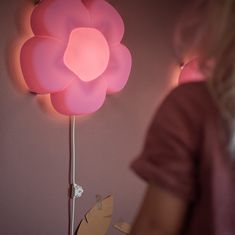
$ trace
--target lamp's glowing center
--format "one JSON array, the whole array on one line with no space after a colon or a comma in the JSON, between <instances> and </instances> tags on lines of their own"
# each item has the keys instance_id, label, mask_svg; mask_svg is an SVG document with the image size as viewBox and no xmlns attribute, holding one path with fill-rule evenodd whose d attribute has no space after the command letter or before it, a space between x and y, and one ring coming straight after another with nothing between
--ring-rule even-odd
<instances>
[{"instance_id":1,"label":"lamp's glowing center","mask_svg":"<svg viewBox=\"0 0 235 235\"><path fill-rule=\"evenodd\" d=\"M103 73L107 67L109 60L110 53L108 44L105 38L101 32L96 29L92 28L77 28L71 32L69 39L68 45L65 51L64 57L64 61L65 65L77 75L81 80L86 81L91 81L95 79Z\"/></svg>"}]
</instances>

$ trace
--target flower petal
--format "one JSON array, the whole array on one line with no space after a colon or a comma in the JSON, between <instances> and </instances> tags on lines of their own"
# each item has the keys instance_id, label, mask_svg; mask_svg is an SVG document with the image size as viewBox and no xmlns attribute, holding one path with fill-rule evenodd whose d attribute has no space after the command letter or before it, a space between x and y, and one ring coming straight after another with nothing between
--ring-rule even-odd
<instances>
[{"instance_id":1,"label":"flower petal","mask_svg":"<svg viewBox=\"0 0 235 235\"><path fill-rule=\"evenodd\" d=\"M33 31L35 35L43 35L55 37L62 40L66 42L70 33L74 28L81 27L86 27L90 26L91 22L90 16L88 11L84 5L80 0L47 0L41 2L34 10L31 17L31 26Z\"/></svg>"},{"instance_id":2,"label":"flower petal","mask_svg":"<svg viewBox=\"0 0 235 235\"><path fill-rule=\"evenodd\" d=\"M34 92L42 94L47 93L56 92L64 89L73 79L77 79L77 76L73 73L64 65L63 58L63 54L64 50L63 46L59 41L52 38L46 37L34 37L25 42L21 50L20 58L21 62L21 66L24 78L30 90Z\"/></svg>"},{"instance_id":3,"label":"flower petal","mask_svg":"<svg viewBox=\"0 0 235 235\"><path fill-rule=\"evenodd\" d=\"M100 108L104 102L106 97L107 85L103 79L99 78L95 80L90 82L84 82L79 79L74 80L66 89L60 92L55 93L51 94L51 98L52 104L57 111L63 114L68 115L75 115L86 114L94 112Z\"/></svg>"},{"instance_id":4,"label":"flower petal","mask_svg":"<svg viewBox=\"0 0 235 235\"><path fill-rule=\"evenodd\" d=\"M120 91L125 85L126 84L131 71L132 59L131 55L129 51L124 45L120 44L119 45L111 47L110 50L110 61L108 66L106 70L101 76L107 81L108 87L108 93L114 93Z\"/></svg>"},{"instance_id":5,"label":"flower petal","mask_svg":"<svg viewBox=\"0 0 235 235\"><path fill-rule=\"evenodd\" d=\"M110 45L118 43L122 40L124 33L124 25L123 21L121 17L114 7L110 5L110 4L103 0L89 0L91 1L87 1L86 5L91 15L92 22L92 26L96 28L102 32L106 38Z\"/></svg>"}]
</instances>

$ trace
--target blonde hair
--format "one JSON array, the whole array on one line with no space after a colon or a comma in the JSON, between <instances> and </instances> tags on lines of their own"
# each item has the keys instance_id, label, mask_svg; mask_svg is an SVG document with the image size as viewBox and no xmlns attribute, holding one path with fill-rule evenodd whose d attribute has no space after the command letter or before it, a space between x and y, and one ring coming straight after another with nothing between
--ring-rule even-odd
<instances>
[{"instance_id":1,"label":"blonde hair","mask_svg":"<svg viewBox=\"0 0 235 235\"><path fill-rule=\"evenodd\" d=\"M197 54L202 72L204 72L207 78L207 83L209 88L217 103L223 117L228 125L229 133L230 131L228 146L230 152L235 153L235 0L197 0L189 2L189 5L184 12L176 30L176 47L182 56L186 53ZM213 62L213 68L211 65Z\"/></svg>"}]
</instances>

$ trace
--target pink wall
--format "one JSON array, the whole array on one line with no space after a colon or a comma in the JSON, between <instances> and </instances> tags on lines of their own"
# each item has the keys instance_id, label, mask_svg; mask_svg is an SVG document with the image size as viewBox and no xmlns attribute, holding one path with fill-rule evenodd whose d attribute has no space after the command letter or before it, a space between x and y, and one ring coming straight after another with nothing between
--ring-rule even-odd
<instances>
[{"instance_id":1,"label":"pink wall","mask_svg":"<svg viewBox=\"0 0 235 235\"><path fill-rule=\"evenodd\" d=\"M133 56L133 68L128 84L122 92L107 99L103 108L93 115L77 119L77 181L86 189L83 197L77 201L76 216L77 225L85 213L95 202L95 195L99 194L103 196L114 194L114 210L113 223L121 218L131 224L144 190L145 184L130 171L129 164L141 150L147 127L156 108L164 94L172 87L177 72L175 59L171 47L173 26L182 6L183 1L161 0L111 0L110 2L118 9L124 20L126 26L125 43L131 51ZM47 113L41 99L24 91L14 79L21 77L17 71L17 53L16 40L26 28L21 23L21 15L26 16L26 6L32 5L31 0L2 0L0 4L0 77L1 81L0 90L0 105L1 109L0 126L0 234L5 235L21 234L26 235L64 235L68 233L68 197L69 157L69 123L67 118ZM107 235L116 235L122 234L111 227Z\"/></svg>"}]
</instances>

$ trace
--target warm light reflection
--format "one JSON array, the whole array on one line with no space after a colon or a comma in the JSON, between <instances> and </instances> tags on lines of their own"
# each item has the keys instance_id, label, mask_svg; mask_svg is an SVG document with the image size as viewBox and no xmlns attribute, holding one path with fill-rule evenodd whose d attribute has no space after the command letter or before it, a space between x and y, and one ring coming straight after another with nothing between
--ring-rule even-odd
<instances>
[{"instance_id":1,"label":"warm light reflection","mask_svg":"<svg viewBox=\"0 0 235 235\"><path fill-rule=\"evenodd\" d=\"M174 66L173 64L170 70L170 86L173 88L179 85L179 76L182 70L180 66L178 64L174 64Z\"/></svg>"},{"instance_id":2,"label":"warm light reflection","mask_svg":"<svg viewBox=\"0 0 235 235\"><path fill-rule=\"evenodd\" d=\"M189 82L197 81L201 81L205 80L205 76L204 75L200 70L198 63L198 59L196 58L194 58L183 66L183 68L182 68L178 79L179 83L179 84Z\"/></svg>"},{"instance_id":3,"label":"warm light reflection","mask_svg":"<svg viewBox=\"0 0 235 235\"><path fill-rule=\"evenodd\" d=\"M49 116L51 116L57 119L65 120L66 118L67 117L57 112L52 105L50 99L50 95L48 94L46 95L35 95L40 107L43 112L49 114Z\"/></svg>"},{"instance_id":4,"label":"warm light reflection","mask_svg":"<svg viewBox=\"0 0 235 235\"><path fill-rule=\"evenodd\" d=\"M27 93L29 92L23 76L20 64L20 51L22 46L25 42L27 38L32 37L33 35L30 25L28 25L28 22L34 6L29 2L28 2L23 5L24 4L20 4L20 8L16 11L17 34L10 42L8 46L8 51L7 66L10 77L13 81L13 85L19 90L22 92Z\"/></svg>"}]
</instances>

